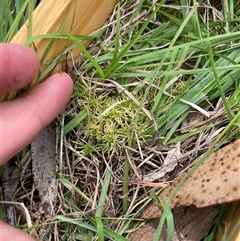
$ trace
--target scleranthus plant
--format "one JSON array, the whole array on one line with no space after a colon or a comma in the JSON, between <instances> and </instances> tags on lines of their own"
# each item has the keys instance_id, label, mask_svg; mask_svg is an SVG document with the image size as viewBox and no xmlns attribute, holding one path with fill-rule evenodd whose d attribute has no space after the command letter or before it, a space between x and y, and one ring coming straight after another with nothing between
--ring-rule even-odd
<instances>
[{"instance_id":1,"label":"scleranthus plant","mask_svg":"<svg viewBox=\"0 0 240 241\"><path fill-rule=\"evenodd\" d=\"M84 87L79 81L76 85L75 92L76 96L81 96L81 100L78 102L80 110L84 109L88 109L89 116L79 126L79 132L84 136L88 138L84 140L87 144L82 143L83 153L89 154L94 150L103 153L119 152L122 147L127 144L130 139L134 142L138 141L143 142L149 137L147 131L151 123L149 119L131 99L123 93L114 93L98 92L97 86L90 88L92 89Z\"/></svg>"}]
</instances>

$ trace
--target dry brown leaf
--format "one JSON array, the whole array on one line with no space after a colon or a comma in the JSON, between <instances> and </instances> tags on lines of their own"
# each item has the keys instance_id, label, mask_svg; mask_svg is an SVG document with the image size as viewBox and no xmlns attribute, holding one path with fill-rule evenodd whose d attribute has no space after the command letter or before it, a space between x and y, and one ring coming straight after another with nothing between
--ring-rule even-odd
<instances>
[{"instance_id":1,"label":"dry brown leaf","mask_svg":"<svg viewBox=\"0 0 240 241\"><path fill-rule=\"evenodd\" d=\"M129 240L132 241L152 241L154 238L159 222L160 218L156 218L151 220L146 224L138 229L129 236ZM168 226L164 225L162 231L159 241L163 241L167 240L167 227ZM172 238L172 241L180 241L176 232L174 232L174 234Z\"/></svg>"},{"instance_id":2,"label":"dry brown leaf","mask_svg":"<svg viewBox=\"0 0 240 241\"><path fill-rule=\"evenodd\" d=\"M142 241L140 240L148 241L152 241L154 237L158 223L159 223L159 218L155 219L153 219L143 226L138 229L132 233L131 234L129 238L130 241Z\"/></svg>"},{"instance_id":3,"label":"dry brown leaf","mask_svg":"<svg viewBox=\"0 0 240 241\"><path fill-rule=\"evenodd\" d=\"M197 208L193 205L192 205L188 207L184 206L179 207L175 207L173 211L175 225L175 229L178 235L180 241L199 241L203 239L206 235L210 229L213 223L214 218L218 214L219 210L216 206L212 206L201 208Z\"/></svg>"},{"instance_id":4,"label":"dry brown leaf","mask_svg":"<svg viewBox=\"0 0 240 241\"><path fill-rule=\"evenodd\" d=\"M174 218L175 227L175 231L172 238L172 241L200 241L207 233L211 227L215 217L218 212L218 208L214 206L202 208L197 208L192 205L188 207L183 206L174 208L173 212ZM130 235L129 240L132 241L152 241L154 238L160 219L161 218L156 218L151 220L146 224L138 229ZM159 241L163 241L167 240L167 234L168 232L167 225L164 225L162 231Z\"/></svg>"},{"instance_id":5,"label":"dry brown leaf","mask_svg":"<svg viewBox=\"0 0 240 241\"><path fill-rule=\"evenodd\" d=\"M197 207L203 207L232 201L240 199L240 192L239 187L240 177L239 173L240 167L240 138L234 142L217 151L208 157L192 174L184 183L180 188L171 203L170 207L172 208L176 206L187 206L194 205ZM154 200L141 215L141 218L150 219L160 217L162 211L160 205ZM164 189L160 194L159 198L165 203L175 188L181 180L180 178L170 186Z\"/></svg>"}]
</instances>

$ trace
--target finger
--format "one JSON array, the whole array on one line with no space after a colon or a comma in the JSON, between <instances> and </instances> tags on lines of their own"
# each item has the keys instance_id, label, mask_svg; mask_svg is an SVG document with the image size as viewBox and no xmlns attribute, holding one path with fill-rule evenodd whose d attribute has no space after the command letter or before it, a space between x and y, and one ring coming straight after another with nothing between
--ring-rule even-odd
<instances>
[{"instance_id":1,"label":"finger","mask_svg":"<svg viewBox=\"0 0 240 241\"><path fill-rule=\"evenodd\" d=\"M13 44L8 44L0 43L0 93L4 93L20 89L26 85L37 76L39 69L40 64L38 56L36 52L32 49L24 46Z\"/></svg>"},{"instance_id":2,"label":"finger","mask_svg":"<svg viewBox=\"0 0 240 241\"><path fill-rule=\"evenodd\" d=\"M44 82L32 88L16 99L2 103L0 109L1 120L0 133L0 164L4 164L8 160L15 155L33 141L43 128L47 126L64 108L68 102L72 93L73 83L69 75L65 73L56 73Z\"/></svg>"},{"instance_id":3,"label":"finger","mask_svg":"<svg viewBox=\"0 0 240 241\"><path fill-rule=\"evenodd\" d=\"M34 240L31 236L26 233L22 231L12 227L4 222L0 220L0 240L9 241L17 240L18 241L34 241Z\"/></svg>"}]
</instances>

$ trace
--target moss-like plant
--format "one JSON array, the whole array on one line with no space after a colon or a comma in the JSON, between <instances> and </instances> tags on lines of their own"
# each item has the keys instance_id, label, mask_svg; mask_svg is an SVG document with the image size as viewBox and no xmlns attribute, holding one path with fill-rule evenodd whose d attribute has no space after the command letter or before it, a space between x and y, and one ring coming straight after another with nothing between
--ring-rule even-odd
<instances>
[{"instance_id":1,"label":"moss-like plant","mask_svg":"<svg viewBox=\"0 0 240 241\"><path fill-rule=\"evenodd\" d=\"M146 116L135 103L124 94L113 93L111 94L103 92L99 93L97 91L97 86L95 86L90 90L85 87L79 82L76 86L76 90L75 94L82 97L78 102L81 111L84 108L88 110L88 117L80 125L79 130L87 140L85 139L87 144L83 144L84 153L89 154L94 150L104 153L117 152L128 142L131 135L134 131L133 142L137 139L140 141L144 141L148 137L147 130L149 128L150 122Z\"/></svg>"}]
</instances>

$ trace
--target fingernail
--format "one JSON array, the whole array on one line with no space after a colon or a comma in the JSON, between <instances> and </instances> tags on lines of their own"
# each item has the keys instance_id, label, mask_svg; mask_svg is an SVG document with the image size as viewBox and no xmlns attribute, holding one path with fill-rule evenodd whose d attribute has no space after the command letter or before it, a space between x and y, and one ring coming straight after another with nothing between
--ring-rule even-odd
<instances>
[{"instance_id":1,"label":"fingernail","mask_svg":"<svg viewBox=\"0 0 240 241\"><path fill-rule=\"evenodd\" d=\"M54 79L59 77L63 74L62 73L60 70L59 72L57 72L51 75L48 79Z\"/></svg>"}]
</instances>

